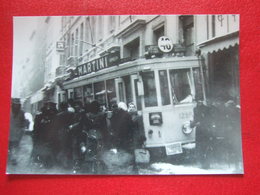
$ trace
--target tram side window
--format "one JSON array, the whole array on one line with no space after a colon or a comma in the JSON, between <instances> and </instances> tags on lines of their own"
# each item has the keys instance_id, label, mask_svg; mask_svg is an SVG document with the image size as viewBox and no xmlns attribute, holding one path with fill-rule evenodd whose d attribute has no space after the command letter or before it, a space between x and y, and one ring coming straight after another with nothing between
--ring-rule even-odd
<instances>
[{"instance_id":1,"label":"tram side window","mask_svg":"<svg viewBox=\"0 0 260 195\"><path fill-rule=\"evenodd\" d=\"M193 73L195 88L195 99L198 100L203 100L203 94L202 81L200 72L199 68L193 68Z\"/></svg>"},{"instance_id":2,"label":"tram side window","mask_svg":"<svg viewBox=\"0 0 260 195\"><path fill-rule=\"evenodd\" d=\"M94 90L95 98L99 103L99 104L103 106L104 105L106 105L105 94L105 88L104 81L100 81L102 82L94 83Z\"/></svg>"},{"instance_id":3,"label":"tram side window","mask_svg":"<svg viewBox=\"0 0 260 195\"><path fill-rule=\"evenodd\" d=\"M192 88L192 81L190 71L190 69L178 69L176 70L170 70L170 74L171 90L173 97L173 102L177 104L180 103L189 103L193 101L191 86Z\"/></svg>"},{"instance_id":4,"label":"tram side window","mask_svg":"<svg viewBox=\"0 0 260 195\"><path fill-rule=\"evenodd\" d=\"M167 72L166 70L163 70L159 71L160 89L161 93L162 105L169 105L170 103L170 96L169 92L168 79Z\"/></svg>"},{"instance_id":5,"label":"tram side window","mask_svg":"<svg viewBox=\"0 0 260 195\"><path fill-rule=\"evenodd\" d=\"M87 103L91 103L93 100L94 99L93 96L94 95L93 92L92 84L90 84L85 86L84 85L83 91L84 89L84 102Z\"/></svg>"},{"instance_id":6,"label":"tram side window","mask_svg":"<svg viewBox=\"0 0 260 195\"><path fill-rule=\"evenodd\" d=\"M144 86L144 98L145 106L147 107L156 106L158 105L157 100L156 88L155 83L154 72L150 71L151 72L144 72L142 75L143 82Z\"/></svg>"},{"instance_id":7,"label":"tram side window","mask_svg":"<svg viewBox=\"0 0 260 195\"><path fill-rule=\"evenodd\" d=\"M124 101L124 97L123 88L123 84L121 81L118 85L119 93L119 101L122 102Z\"/></svg>"},{"instance_id":8,"label":"tram side window","mask_svg":"<svg viewBox=\"0 0 260 195\"><path fill-rule=\"evenodd\" d=\"M138 79L136 79L134 80L135 90L136 98L137 110L141 110L142 108L141 98L138 93L138 88L137 84L138 86L137 82L138 84Z\"/></svg>"},{"instance_id":9,"label":"tram side window","mask_svg":"<svg viewBox=\"0 0 260 195\"><path fill-rule=\"evenodd\" d=\"M115 80L113 79L108 80L106 81L107 97L108 102L108 106L110 109L112 105L110 105L114 102L116 102L116 98L115 85Z\"/></svg>"}]
</instances>

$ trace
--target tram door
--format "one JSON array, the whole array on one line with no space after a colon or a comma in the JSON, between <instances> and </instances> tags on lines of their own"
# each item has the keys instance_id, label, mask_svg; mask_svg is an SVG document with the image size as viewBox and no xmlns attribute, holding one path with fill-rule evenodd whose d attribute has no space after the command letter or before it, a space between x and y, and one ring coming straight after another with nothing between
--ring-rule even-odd
<instances>
[{"instance_id":1,"label":"tram door","mask_svg":"<svg viewBox=\"0 0 260 195\"><path fill-rule=\"evenodd\" d=\"M115 81L116 91L117 103L121 102L125 102L126 104L126 99L125 88L125 84L123 79L121 78L116 78Z\"/></svg>"},{"instance_id":2,"label":"tram door","mask_svg":"<svg viewBox=\"0 0 260 195\"><path fill-rule=\"evenodd\" d=\"M138 85L139 87L141 83L141 80L140 82L137 74L134 75L131 75L131 79L132 93L132 98L134 99L132 99L134 103L136 106L137 110L142 110L141 95L143 95L142 90L140 90L140 86L138 89Z\"/></svg>"}]
</instances>

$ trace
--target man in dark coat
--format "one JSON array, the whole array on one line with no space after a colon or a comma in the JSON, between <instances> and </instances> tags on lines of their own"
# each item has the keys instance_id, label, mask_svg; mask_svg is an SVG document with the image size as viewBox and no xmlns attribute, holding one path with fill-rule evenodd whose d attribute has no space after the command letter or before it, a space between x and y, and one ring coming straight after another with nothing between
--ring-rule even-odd
<instances>
[{"instance_id":1,"label":"man in dark coat","mask_svg":"<svg viewBox=\"0 0 260 195\"><path fill-rule=\"evenodd\" d=\"M55 138L52 143L52 148L54 152L57 162L61 164L64 168L68 168L70 166L71 152L71 144L69 134L69 126L73 124L73 120L74 114L73 112L68 111L68 104L64 102L60 104L60 111L56 116L53 127L53 138Z\"/></svg>"},{"instance_id":2,"label":"man in dark coat","mask_svg":"<svg viewBox=\"0 0 260 195\"><path fill-rule=\"evenodd\" d=\"M37 115L36 114L35 121L33 135L33 142L34 147L32 153L32 157L34 161L40 163L44 166L47 167L51 167L53 164L55 160L54 154L52 148L52 143L53 143L55 138L56 138L53 131L53 127L55 119L57 113L56 104L51 102L46 102L41 110L43 111Z\"/></svg>"},{"instance_id":3,"label":"man in dark coat","mask_svg":"<svg viewBox=\"0 0 260 195\"><path fill-rule=\"evenodd\" d=\"M127 111L127 106L122 102L121 101L118 105L118 108L116 108L113 110L113 114L110 120L111 120L111 130L114 134L115 140L115 144L116 148L119 148L127 151L131 151L132 153L133 139L133 123L130 115Z\"/></svg>"},{"instance_id":4,"label":"man in dark coat","mask_svg":"<svg viewBox=\"0 0 260 195\"><path fill-rule=\"evenodd\" d=\"M196 155L198 160L201 164L203 169L204 168L208 169L210 165L209 162L208 150L210 143L212 122L212 109L208 106L204 105L203 102L199 101L198 100L197 105L194 109L194 120L191 124L192 128L196 126L196 131L195 135L196 139Z\"/></svg>"},{"instance_id":5,"label":"man in dark coat","mask_svg":"<svg viewBox=\"0 0 260 195\"><path fill-rule=\"evenodd\" d=\"M14 165L18 164L17 163L16 157L18 149L19 149L19 144L24 132L24 130L26 123L24 115L24 113L21 109L21 105L20 100L19 98L12 98L11 112L10 125L9 147L9 161Z\"/></svg>"}]
</instances>

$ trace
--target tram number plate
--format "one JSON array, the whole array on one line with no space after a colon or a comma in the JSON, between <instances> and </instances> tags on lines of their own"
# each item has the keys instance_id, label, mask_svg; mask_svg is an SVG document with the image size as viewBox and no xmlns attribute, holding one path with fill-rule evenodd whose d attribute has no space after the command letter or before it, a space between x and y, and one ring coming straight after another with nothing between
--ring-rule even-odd
<instances>
[{"instance_id":1,"label":"tram number plate","mask_svg":"<svg viewBox=\"0 0 260 195\"><path fill-rule=\"evenodd\" d=\"M169 155L179 154L183 152L182 149L181 143L176 143L168 145L164 146L166 147L166 154Z\"/></svg>"}]
</instances>

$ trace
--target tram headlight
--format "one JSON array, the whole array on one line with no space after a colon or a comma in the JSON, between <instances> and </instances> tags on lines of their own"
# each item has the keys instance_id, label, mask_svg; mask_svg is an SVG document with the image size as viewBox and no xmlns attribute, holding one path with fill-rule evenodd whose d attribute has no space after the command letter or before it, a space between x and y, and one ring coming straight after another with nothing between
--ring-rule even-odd
<instances>
[{"instance_id":1,"label":"tram headlight","mask_svg":"<svg viewBox=\"0 0 260 195\"><path fill-rule=\"evenodd\" d=\"M186 121L182 126L182 130L184 134L187 134L185 135L191 134L191 133L193 130L193 128L191 128L190 123L190 121Z\"/></svg>"}]
</instances>

